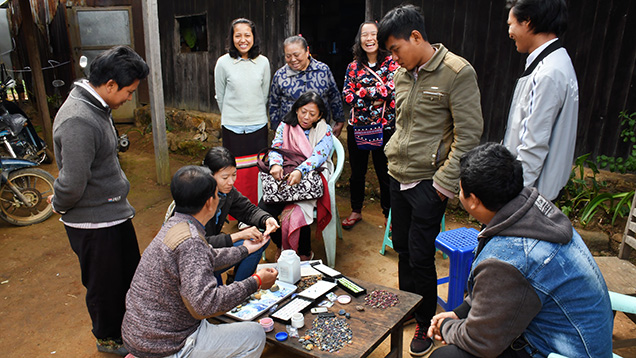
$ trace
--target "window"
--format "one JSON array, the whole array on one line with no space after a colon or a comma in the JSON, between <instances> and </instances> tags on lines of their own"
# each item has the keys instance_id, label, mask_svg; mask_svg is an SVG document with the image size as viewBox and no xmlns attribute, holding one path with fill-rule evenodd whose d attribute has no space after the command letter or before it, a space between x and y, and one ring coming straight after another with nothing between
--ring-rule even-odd
<instances>
[{"instance_id":1,"label":"window","mask_svg":"<svg viewBox=\"0 0 636 358\"><path fill-rule=\"evenodd\" d=\"M206 14L198 15L180 17L176 17L177 33L178 31L180 44L179 43L181 53L197 52L207 52L208 50L207 27Z\"/></svg>"}]
</instances>

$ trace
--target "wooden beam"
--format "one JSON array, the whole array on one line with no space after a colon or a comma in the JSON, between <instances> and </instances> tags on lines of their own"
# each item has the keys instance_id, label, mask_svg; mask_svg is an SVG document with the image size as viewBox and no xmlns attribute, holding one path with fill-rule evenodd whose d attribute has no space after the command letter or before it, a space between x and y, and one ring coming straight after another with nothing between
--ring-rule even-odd
<instances>
[{"instance_id":1,"label":"wooden beam","mask_svg":"<svg viewBox=\"0 0 636 358\"><path fill-rule=\"evenodd\" d=\"M33 79L36 101L44 133L44 139L49 149L53 152L52 124L47 102L44 80L42 70L41 59L34 30L35 26L33 19L29 0L20 0L18 2L22 19L22 31L24 31L29 62Z\"/></svg>"},{"instance_id":2,"label":"wooden beam","mask_svg":"<svg viewBox=\"0 0 636 358\"><path fill-rule=\"evenodd\" d=\"M153 138L156 164L157 182L162 185L169 184L171 180L166 133L165 118L165 109L163 93L159 30L157 1L151 0L142 0L145 47L146 53L146 60L150 69L149 77L148 75Z\"/></svg>"},{"instance_id":3,"label":"wooden beam","mask_svg":"<svg viewBox=\"0 0 636 358\"><path fill-rule=\"evenodd\" d=\"M373 17L372 7L372 3L371 0L365 0L365 21L370 21L375 20ZM377 19L378 22L381 19Z\"/></svg>"}]
</instances>

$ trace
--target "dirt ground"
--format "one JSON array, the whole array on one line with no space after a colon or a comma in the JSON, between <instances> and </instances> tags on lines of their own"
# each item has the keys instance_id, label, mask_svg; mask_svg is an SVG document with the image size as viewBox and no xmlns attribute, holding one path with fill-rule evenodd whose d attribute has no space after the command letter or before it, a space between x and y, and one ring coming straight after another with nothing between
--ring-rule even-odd
<instances>
[{"instance_id":1,"label":"dirt ground","mask_svg":"<svg viewBox=\"0 0 636 358\"><path fill-rule=\"evenodd\" d=\"M85 305L85 290L81 283L78 261L71 249L59 216L55 215L43 223L27 227L14 227L0 220L0 333L0 356L12 357L112 357L96 351L94 338L90 331L91 323ZM389 248L384 256L379 254L384 232L384 220L376 201L368 200L363 213L365 219L350 231L345 231L343 240L338 240L336 269L351 277L382 282L386 285L397 287L397 255ZM122 166L132 184L132 189L129 199L137 211L134 221L140 247L144 250L160 227L171 199L168 186L157 185L151 135L132 134L131 149L121 155ZM615 321L615 338L636 338L636 326L619 312ZM170 154L171 173L183 165L200 163L201 158ZM447 215L447 229L474 224L462 216ZM344 218L349 212L347 193L339 193L338 200L340 215ZM286 352L267 346L263 357L287 357ZM408 357L408 347L415 325L405 327L404 341L405 347L404 355ZM318 258L325 260L323 245L319 239L313 239L313 248ZM385 341L370 357L384 357L389 351L389 342ZM445 275L448 271L448 260L438 258L438 275ZM614 350L624 357L636 357L636 348ZM45 165L41 167L57 176L56 165ZM267 250L267 258L271 261L274 256L274 244ZM345 183L349 175L343 175L340 182Z\"/></svg>"}]
</instances>

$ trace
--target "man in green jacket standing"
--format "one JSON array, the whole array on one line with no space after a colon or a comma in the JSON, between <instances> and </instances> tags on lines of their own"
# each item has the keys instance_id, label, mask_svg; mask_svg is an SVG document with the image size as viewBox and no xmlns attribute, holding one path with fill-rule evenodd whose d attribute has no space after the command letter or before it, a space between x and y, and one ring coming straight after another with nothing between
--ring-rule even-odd
<instances>
[{"instance_id":1,"label":"man in green jacket standing","mask_svg":"<svg viewBox=\"0 0 636 358\"><path fill-rule=\"evenodd\" d=\"M437 306L437 277L435 265L435 242L448 199L453 197L459 190L459 159L461 155L478 145L483 129L483 121L480 103L480 95L475 71L466 60L450 52L441 44L429 44L424 25L424 18L416 6L406 5L395 8L385 15L379 26L378 39L392 54L393 58L401 67L394 76L396 99L396 132L385 146L390 181L393 234L393 247L399 255L399 289L423 295L422 303L415 312L417 327L409 349L412 356L421 356L429 352L432 347L432 341L426 337L426 332Z\"/></svg>"}]
</instances>

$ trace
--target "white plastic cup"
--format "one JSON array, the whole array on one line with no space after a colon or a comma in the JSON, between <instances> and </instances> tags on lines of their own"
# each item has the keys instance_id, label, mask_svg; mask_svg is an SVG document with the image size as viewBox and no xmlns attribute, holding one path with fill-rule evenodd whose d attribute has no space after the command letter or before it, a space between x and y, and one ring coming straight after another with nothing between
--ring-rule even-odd
<instances>
[{"instance_id":1,"label":"white plastic cup","mask_svg":"<svg viewBox=\"0 0 636 358\"><path fill-rule=\"evenodd\" d=\"M291 322L292 327L298 328L302 328L304 325L304 317L302 313L298 312L293 314L292 313Z\"/></svg>"}]
</instances>

